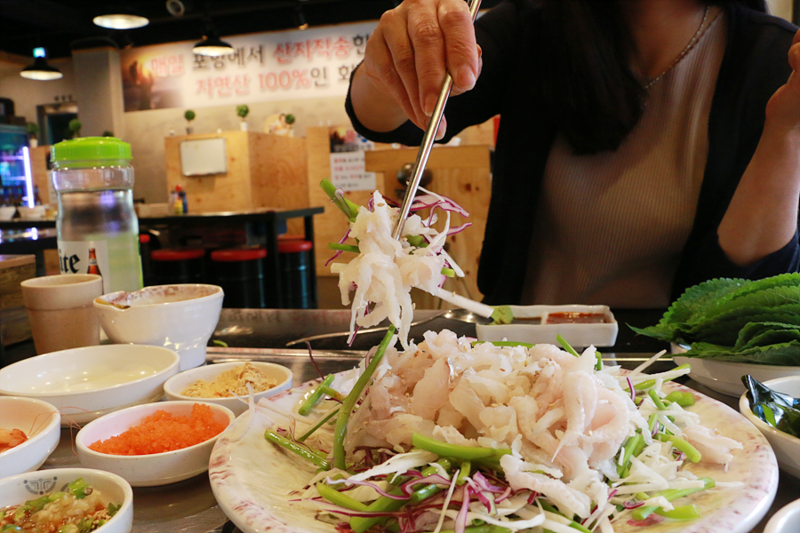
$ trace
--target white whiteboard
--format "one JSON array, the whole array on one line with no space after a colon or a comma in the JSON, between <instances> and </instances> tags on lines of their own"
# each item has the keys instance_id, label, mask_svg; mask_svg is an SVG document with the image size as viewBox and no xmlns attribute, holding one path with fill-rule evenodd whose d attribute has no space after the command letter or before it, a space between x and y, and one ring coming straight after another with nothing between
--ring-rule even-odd
<instances>
[{"instance_id":1,"label":"white whiteboard","mask_svg":"<svg viewBox=\"0 0 800 533\"><path fill-rule=\"evenodd\" d=\"M227 170L226 145L224 137L206 139L182 141L180 145L181 165L183 176L203 176L217 174L225 174Z\"/></svg>"}]
</instances>

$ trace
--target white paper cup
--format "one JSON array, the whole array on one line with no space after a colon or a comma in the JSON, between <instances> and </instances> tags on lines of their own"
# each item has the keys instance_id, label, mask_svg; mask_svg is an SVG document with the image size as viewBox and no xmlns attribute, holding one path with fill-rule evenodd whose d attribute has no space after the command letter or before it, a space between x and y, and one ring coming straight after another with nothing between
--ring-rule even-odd
<instances>
[{"instance_id":1,"label":"white paper cup","mask_svg":"<svg viewBox=\"0 0 800 533\"><path fill-rule=\"evenodd\" d=\"M98 345L100 341L100 326L93 308L93 300L103 293L102 277L94 274L64 274L27 279L21 283L23 300L30 320L31 330L37 353L41 354L73 348Z\"/></svg>"}]
</instances>

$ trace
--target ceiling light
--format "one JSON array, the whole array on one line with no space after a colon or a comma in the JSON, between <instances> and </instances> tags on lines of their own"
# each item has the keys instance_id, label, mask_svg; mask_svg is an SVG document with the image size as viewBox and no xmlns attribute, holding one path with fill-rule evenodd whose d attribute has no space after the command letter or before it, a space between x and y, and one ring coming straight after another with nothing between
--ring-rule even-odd
<instances>
[{"instance_id":1,"label":"ceiling light","mask_svg":"<svg viewBox=\"0 0 800 533\"><path fill-rule=\"evenodd\" d=\"M20 73L21 76L28 79L37 80L53 80L62 78L63 74L56 68L48 64L46 60L46 53L44 48L38 47L34 49L34 63L24 68Z\"/></svg>"},{"instance_id":2,"label":"ceiling light","mask_svg":"<svg viewBox=\"0 0 800 533\"><path fill-rule=\"evenodd\" d=\"M195 44L193 48L193 53L201 55L215 57L226 55L234 52L235 50L229 43L225 42L220 39L218 31L209 23L207 27L206 35L203 40Z\"/></svg>"},{"instance_id":3,"label":"ceiling light","mask_svg":"<svg viewBox=\"0 0 800 533\"><path fill-rule=\"evenodd\" d=\"M105 14L94 17L93 22L98 26L110 29L114 29L118 30L138 28L146 26L150 23L148 18L128 12L119 12L117 13Z\"/></svg>"}]
</instances>

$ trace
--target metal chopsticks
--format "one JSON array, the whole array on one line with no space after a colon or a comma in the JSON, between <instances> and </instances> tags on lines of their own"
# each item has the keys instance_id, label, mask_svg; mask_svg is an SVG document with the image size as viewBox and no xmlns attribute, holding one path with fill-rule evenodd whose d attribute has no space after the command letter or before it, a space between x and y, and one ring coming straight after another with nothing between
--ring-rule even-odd
<instances>
[{"instance_id":1,"label":"metal chopsticks","mask_svg":"<svg viewBox=\"0 0 800 533\"><path fill-rule=\"evenodd\" d=\"M452 89L453 79L450 73L446 72L445 78L428 126L426 130L414 165L412 177L407 186L400 212L393 231L393 238L396 240L400 238L405 221L408 215L419 185L435 140L435 136L441 121L446 103ZM477 16L481 0L470 0L470 14L474 23Z\"/></svg>"}]
</instances>

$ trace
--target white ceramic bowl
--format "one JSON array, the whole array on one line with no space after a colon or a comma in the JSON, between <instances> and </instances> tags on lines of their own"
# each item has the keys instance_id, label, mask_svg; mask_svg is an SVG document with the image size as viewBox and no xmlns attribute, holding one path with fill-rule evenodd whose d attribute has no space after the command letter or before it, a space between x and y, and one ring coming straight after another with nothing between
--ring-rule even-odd
<instances>
[{"instance_id":1,"label":"white ceramic bowl","mask_svg":"<svg viewBox=\"0 0 800 533\"><path fill-rule=\"evenodd\" d=\"M675 352L681 351L673 348L673 360L676 365L690 364L691 368L690 377L696 381L719 393L734 397L738 397L746 391L741 378L746 375L751 375L760 382L788 376L800 376L800 367L792 366L780 366L718 361L713 359L682 356Z\"/></svg>"},{"instance_id":2,"label":"white ceramic bowl","mask_svg":"<svg viewBox=\"0 0 800 533\"><path fill-rule=\"evenodd\" d=\"M23 206L19 206L18 209L21 220L39 220L43 219L46 213L46 205L38 205L31 207Z\"/></svg>"},{"instance_id":3,"label":"white ceramic bowl","mask_svg":"<svg viewBox=\"0 0 800 533\"><path fill-rule=\"evenodd\" d=\"M165 395L168 400L189 401L200 401L224 406L229 408L237 417L248 409L248 396L223 398L205 398L191 397L181 394L185 389L201 379L207 382L211 382L224 372L242 366L245 362L223 363L204 366L182 372L165 381L164 388ZM277 364L262 362L251 362L251 364L268 376L274 379L277 383L275 387L255 394L253 399L257 404L260 399L273 396L292 387L292 372L287 368Z\"/></svg>"},{"instance_id":4,"label":"white ceramic bowl","mask_svg":"<svg viewBox=\"0 0 800 533\"><path fill-rule=\"evenodd\" d=\"M125 407L159 400L163 395L163 383L178 372L179 357L174 351L161 347L129 345L102 345L53 352L26 359L0 369L0 395L24 396L45 400L60 410L63 425L74 423L83 424L105 414Z\"/></svg>"},{"instance_id":5,"label":"white ceramic bowl","mask_svg":"<svg viewBox=\"0 0 800 533\"><path fill-rule=\"evenodd\" d=\"M205 361L207 343L219 320L224 293L219 286L200 284L177 284L147 287L134 293L119 292L111 293L96 299L94 305L101 325L112 342L122 344L128 343L161 346L175 350L181 356L180 371L203 365Z\"/></svg>"},{"instance_id":6,"label":"white ceramic bowl","mask_svg":"<svg viewBox=\"0 0 800 533\"><path fill-rule=\"evenodd\" d=\"M0 480L0 508L23 503L28 500L36 499L44 494L64 489L66 485L81 477L93 488L100 491L104 503L110 503L121 504L121 508L111 519L102 526L95 530L96 533L127 533L131 531L133 518L133 494L130 484L120 477L111 473L81 468L44 469L36 472L20 474Z\"/></svg>"},{"instance_id":7,"label":"white ceramic bowl","mask_svg":"<svg viewBox=\"0 0 800 533\"><path fill-rule=\"evenodd\" d=\"M133 407L109 414L94 421L87 425L78 432L75 441L80 461L83 466L112 472L127 480L132 486L139 487L164 485L184 480L202 473L208 470L211 451L219 435L198 444L182 449L157 454L124 456L101 453L89 449L90 445L99 440L104 440L117 435L137 424L143 419L159 410L165 411L174 415L186 416L191 414L193 404L202 402L173 402L167 401ZM212 404L208 404L217 420L228 426L235 418L232 411L223 406Z\"/></svg>"},{"instance_id":8,"label":"white ceramic bowl","mask_svg":"<svg viewBox=\"0 0 800 533\"><path fill-rule=\"evenodd\" d=\"M32 398L16 397L0 397L0 429L18 429L24 432L28 438L25 442L5 451L0 453L0 479L10 476L38 469L55 449L60 441L61 429L60 431L61 419L59 411L52 405L44 401Z\"/></svg>"},{"instance_id":9,"label":"white ceramic bowl","mask_svg":"<svg viewBox=\"0 0 800 533\"><path fill-rule=\"evenodd\" d=\"M743 394L740 398L739 405L740 412L758 428L766 437L773 449L780 466L783 470L800 479L800 439L771 427L753 414L747 395ZM789 394L796 398L800 398L800 376L788 376L761 382L766 386L776 391ZM790 531L800 531L799 528Z\"/></svg>"},{"instance_id":10,"label":"white ceramic bowl","mask_svg":"<svg viewBox=\"0 0 800 533\"><path fill-rule=\"evenodd\" d=\"M800 532L800 499L798 499L780 509L768 522L763 533L795 533Z\"/></svg>"},{"instance_id":11,"label":"white ceramic bowl","mask_svg":"<svg viewBox=\"0 0 800 533\"><path fill-rule=\"evenodd\" d=\"M608 306L594 305L569 305L555 306L534 305L530 306L510 306L515 319L541 319L537 322L494 325L476 324L476 331L479 341L509 341L536 344L540 343L559 344L556 338L559 333L572 347L603 346L614 346L618 331L618 324ZM602 314L605 322L591 323L547 323L547 316L558 313Z\"/></svg>"}]
</instances>

